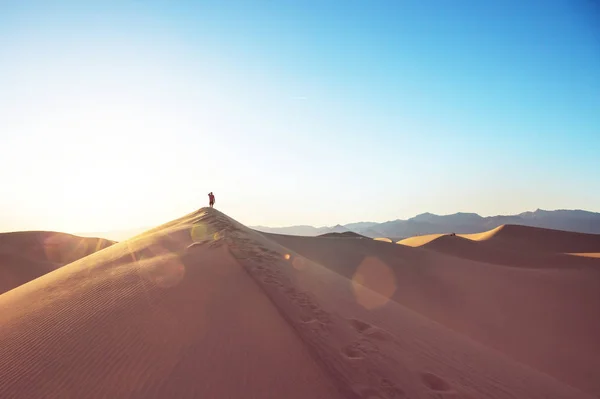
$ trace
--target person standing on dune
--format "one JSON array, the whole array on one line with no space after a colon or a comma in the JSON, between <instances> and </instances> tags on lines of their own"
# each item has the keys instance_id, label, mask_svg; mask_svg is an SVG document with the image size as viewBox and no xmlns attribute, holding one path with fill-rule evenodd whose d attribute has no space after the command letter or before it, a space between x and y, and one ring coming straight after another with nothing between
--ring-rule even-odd
<instances>
[{"instance_id":1,"label":"person standing on dune","mask_svg":"<svg viewBox=\"0 0 600 399\"><path fill-rule=\"evenodd\" d=\"M208 194L209 198L209 204L211 208L214 206L215 202L215 197L213 193L211 192Z\"/></svg>"}]
</instances>

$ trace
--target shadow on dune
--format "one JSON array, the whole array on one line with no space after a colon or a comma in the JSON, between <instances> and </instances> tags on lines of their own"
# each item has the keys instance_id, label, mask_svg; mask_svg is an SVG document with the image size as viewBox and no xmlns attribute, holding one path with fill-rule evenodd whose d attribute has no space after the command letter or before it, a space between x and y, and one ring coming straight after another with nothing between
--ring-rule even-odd
<instances>
[{"instance_id":1,"label":"shadow on dune","mask_svg":"<svg viewBox=\"0 0 600 399\"><path fill-rule=\"evenodd\" d=\"M442 237L439 242L431 241L437 251L369 240L357 240L349 245L347 240L264 234L275 241L353 281L360 268L362 274L368 273L371 264L383 265L390 273L375 273L366 284L372 289L389 296L388 279L393 278L394 289L391 299L425 316L491 347L495 348L524 363L533 366L570 384L600 393L600 382L590 376L589 370L600 369L600 318L600 262L596 259L580 259L567 255L512 252L480 242L473 242L457 236ZM502 243L520 241L520 245L527 247L523 239L504 237ZM589 249L593 243L585 242L568 248ZM544 239L534 241L534 247L541 249ZM440 248L453 256L441 253Z\"/></svg>"},{"instance_id":2,"label":"shadow on dune","mask_svg":"<svg viewBox=\"0 0 600 399\"><path fill-rule=\"evenodd\" d=\"M495 240L477 241L458 236L443 235L420 246L422 248L461 258L487 263L515 267L542 269L559 269L592 268L600 270L600 263L597 259L547 251L526 250L523 243L528 240L519 241L519 246L500 244ZM564 248L578 248L572 245Z\"/></svg>"},{"instance_id":3,"label":"shadow on dune","mask_svg":"<svg viewBox=\"0 0 600 399\"><path fill-rule=\"evenodd\" d=\"M573 253L600 252L600 234L591 234L557 230L517 225L503 225L487 232L476 234L461 234L462 237L478 241L486 241L507 249L531 252L532 251L555 253Z\"/></svg>"}]
</instances>

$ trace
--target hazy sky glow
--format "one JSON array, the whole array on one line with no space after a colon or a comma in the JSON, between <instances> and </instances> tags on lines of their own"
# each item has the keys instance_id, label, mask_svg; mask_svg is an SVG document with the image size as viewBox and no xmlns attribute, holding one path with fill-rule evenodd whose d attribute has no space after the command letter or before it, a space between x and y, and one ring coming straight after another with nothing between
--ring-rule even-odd
<instances>
[{"instance_id":1,"label":"hazy sky glow","mask_svg":"<svg viewBox=\"0 0 600 399\"><path fill-rule=\"evenodd\" d=\"M0 3L0 231L43 229L71 232L102 231L160 224L207 204L207 192L215 191L218 208L245 224L278 226L296 224L327 225L365 220L382 221L410 217L426 211L443 214L466 211L489 215L537 209L576 208L600 211L600 13L590 0L501 1L357 1L50 1L20 1Z\"/></svg>"}]
</instances>

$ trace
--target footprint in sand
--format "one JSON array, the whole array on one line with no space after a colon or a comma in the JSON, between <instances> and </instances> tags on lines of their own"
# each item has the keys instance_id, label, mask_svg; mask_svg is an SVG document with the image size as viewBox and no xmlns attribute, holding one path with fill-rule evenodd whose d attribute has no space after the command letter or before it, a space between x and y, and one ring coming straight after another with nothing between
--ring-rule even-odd
<instances>
[{"instance_id":1,"label":"footprint in sand","mask_svg":"<svg viewBox=\"0 0 600 399\"><path fill-rule=\"evenodd\" d=\"M351 345L342 349L342 353L346 358L351 359L361 359L363 358L363 354L355 345Z\"/></svg>"},{"instance_id":2,"label":"footprint in sand","mask_svg":"<svg viewBox=\"0 0 600 399\"><path fill-rule=\"evenodd\" d=\"M357 330L358 332L363 333L369 329L372 328L372 325L363 321L356 319L350 319L349 321L353 328Z\"/></svg>"},{"instance_id":3,"label":"footprint in sand","mask_svg":"<svg viewBox=\"0 0 600 399\"><path fill-rule=\"evenodd\" d=\"M326 323L323 322L309 314L301 314L300 317L301 322L307 326L308 328L314 332L322 332L326 330L327 328Z\"/></svg>"},{"instance_id":4,"label":"footprint in sand","mask_svg":"<svg viewBox=\"0 0 600 399\"><path fill-rule=\"evenodd\" d=\"M308 314L302 314L301 313L300 318L303 323L311 323L316 321L316 320L312 315Z\"/></svg>"},{"instance_id":5,"label":"footprint in sand","mask_svg":"<svg viewBox=\"0 0 600 399\"><path fill-rule=\"evenodd\" d=\"M356 319L349 319L351 326L358 332L362 334L367 337L375 339L381 341L389 341L393 340L392 335L386 331L372 325L366 322Z\"/></svg>"},{"instance_id":6,"label":"footprint in sand","mask_svg":"<svg viewBox=\"0 0 600 399\"><path fill-rule=\"evenodd\" d=\"M435 374L427 372L423 372L425 373L421 373L421 378L424 384L430 389L437 392L446 392L452 389L451 385L445 380Z\"/></svg>"},{"instance_id":7,"label":"footprint in sand","mask_svg":"<svg viewBox=\"0 0 600 399\"><path fill-rule=\"evenodd\" d=\"M263 281L267 284L275 285L280 287L284 286L283 285L280 281L275 278L271 276L267 276Z\"/></svg>"}]
</instances>

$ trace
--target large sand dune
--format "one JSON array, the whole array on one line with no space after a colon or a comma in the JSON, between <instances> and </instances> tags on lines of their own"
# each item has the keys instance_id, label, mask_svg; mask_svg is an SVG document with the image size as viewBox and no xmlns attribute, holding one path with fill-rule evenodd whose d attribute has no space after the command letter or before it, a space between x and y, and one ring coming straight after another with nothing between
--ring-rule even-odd
<instances>
[{"instance_id":1,"label":"large sand dune","mask_svg":"<svg viewBox=\"0 0 600 399\"><path fill-rule=\"evenodd\" d=\"M541 302L578 288L584 293L595 287L578 269L567 285L560 285L563 276L536 270L503 267L463 260L422 249L362 239L285 237L258 234L213 209L203 209L60 268L0 296L0 397L5 398L198 398L592 398L597 392L593 383L598 348L589 342L593 326L582 321L586 314L565 319L567 310L578 314L579 296L560 305L558 297L549 303L558 324L578 323L575 331L552 325L554 336L528 355L568 360L557 369L544 368L531 359L519 359L496 342L489 343L480 335L488 323L503 323L504 336L527 335L518 344L545 340L532 321L520 329L522 311L512 320L504 307L530 300ZM572 367L583 376L576 381L562 369ZM504 292L508 281L518 282L516 291ZM515 297L494 305L494 295ZM557 356L553 342L565 338ZM587 345L587 358L581 358L582 346ZM548 329L543 315L538 323Z\"/></svg>"},{"instance_id":2,"label":"large sand dune","mask_svg":"<svg viewBox=\"0 0 600 399\"><path fill-rule=\"evenodd\" d=\"M5 292L65 265L112 245L114 242L100 238L87 238L62 233L39 231L25 231L27 232L0 233L0 294Z\"/></svg>"},{"instance_id":3,"label":"large sand dune","mask_svg":"<svg viewBox=\"0 0 600 399\"><path fill-rule=\"evenodd\" d=\"M268 235L274 240L349 279L362 279L372 289L423 315L572 385L600 394L600 381L592 370L600 369L600 297L600 259L577 257L569 255L510 250L471 241L461 237L436 235L428 239L416 238L426 243L423 248L413 248L364 239L350 247L340 240L326 242L317 238ZM453 256L439 252L438 245ZM437 247L435 251L425 249L430 245Z\"/></svg>"}]
</instances>

